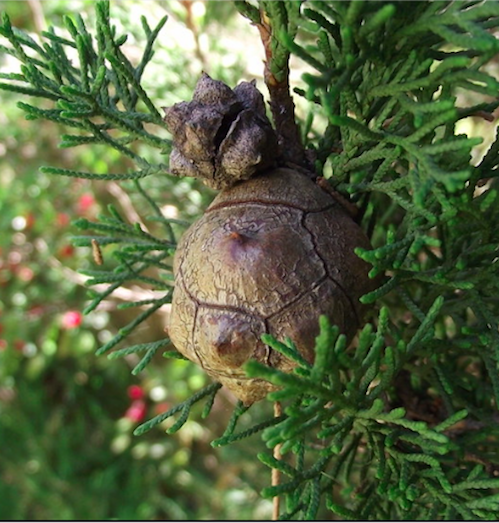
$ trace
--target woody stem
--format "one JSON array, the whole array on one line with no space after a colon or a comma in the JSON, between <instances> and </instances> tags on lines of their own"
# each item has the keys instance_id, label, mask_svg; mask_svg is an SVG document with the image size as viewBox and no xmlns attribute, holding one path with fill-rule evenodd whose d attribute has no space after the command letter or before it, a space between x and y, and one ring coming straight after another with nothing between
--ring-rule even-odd
<instances>
[{"instance_id":1,"label":"woody stem","mask_svg":"<svg viewBox=\"0 0 499 523\"><path fill-rule=\"evenodd\" d=\"M280 152L284 160L307 168L306 161L305 150L302 144L300 134L299 128L295 120L295 106L290 92L289 77L289 54L288 52L286 64L282 67L279 75L280 79L276 78L271 69L273 58L271 42L272 40L272 29L268 22L264 10L260 11L261 19L260 23L256 24L264 47L266 59L264 73L264 79L270 94L270 106L274 124L279 140Z\"/></svg>"},{"instance_id":2,"label":"woody stem","mask_svg":"<svg viewBox=\"0 0 499 523\"><path fill-rule=\"evenodd\" d=\"M273 497L273 507L272 520L275 521L279 519L280 507L280 499L278 495ZM271 482L272 486L276 486L280 484L280 471L274 468L272 471L272 475ZM279 418L282 414L282 406L280 402L274 402L274 416ZM282 444L280 443L274 447L273 457L277 460L280 460L282 456L281 453L281 448Z\"/></svg>"}]
</instances>

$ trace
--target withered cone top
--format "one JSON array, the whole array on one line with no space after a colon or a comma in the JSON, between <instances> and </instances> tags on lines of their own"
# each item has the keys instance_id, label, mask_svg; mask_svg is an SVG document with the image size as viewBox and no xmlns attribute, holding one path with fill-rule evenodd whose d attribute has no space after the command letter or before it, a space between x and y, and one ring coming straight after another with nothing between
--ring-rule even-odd
<instances>
[{"instance_id":1,"label":"withered cone top","mask_svg":"<svg viewBox=\"0 0 499 523\"><path fill-rule=\"evenodd\" d=\"M221 81L213 80L204 72L196 85L192 102L181 102L164 109L166 123L173 136L174 147L170 156L170 173L179 176L190 176L199 178L208 186L215 189L223 189L229 187L242 180L247 180L256 173L273 165L278 155L277 137L265 113L265 103L254 82L242 82L233 90Z\"/></svg>"}]
</instances>

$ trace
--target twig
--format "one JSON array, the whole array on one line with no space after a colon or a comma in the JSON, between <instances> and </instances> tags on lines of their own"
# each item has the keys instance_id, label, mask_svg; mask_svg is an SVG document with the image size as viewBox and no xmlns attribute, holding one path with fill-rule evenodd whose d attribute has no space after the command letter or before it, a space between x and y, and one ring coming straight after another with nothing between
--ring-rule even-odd
<instances>
[{"instance_id":1,"label":"twig","mask_svg":"<svg viewBox=\"0 0 499 523\"><path fill-rule=\"evenodd\" d=\"M294 102L290 93L289 78L289 64L287 63L283 71L282 80L278 80L272 72L271 67L273 59L271 41L272 43L272 28L263 9L260 14L262 20L257 25L264 48L266 57L264 73L264 79L270 94L270 106L274 123L279 139L280 151L285 161L294 163L307 168L307 164L305 150L302 144L300 136L300 132L295 120Z\"/></svg>"},{"instance_id":2,"label":"twig","mask_svg":"<svg viewBox=\"0 0 499 523\"><path fill-rule=\"evenodd\" d=\"M158 299L164 296L164 292L160 291L147 290L136 285L128 287L119 287L113 291L113 298L126 302L134 302L145 300ZM54 256L49 256L47 263L49 266L61 272L62 277L69 281L79 286L85 287L88 277L75 271L64 265ZM108 284L97 284L91 287L95 292L101 292L107 289ZM47 252L49 248L45 241L38 239L37 243L39 247L43 252ZM104 303L110 303L109 299ZM167 310L167 306L163 309Z\"/></svg>"},{"instance_id":3,"label":"twig","mask_svg":"<svg viewBox=\"0 0 499 523\"><path fill-rule=\"evenodd\" d=\"M143 222L141 218L135 209L130 197L128 193L124 191L118 183L114 182L107 182L106 188L110 194L116 198L120 204L128 219L132 223L139 223L141 227L145 232L149 232L148 228Z\"/></svg>"},{"instance_id":4,"label":"twig","mask_svg":"<svg viewBox=\"0 0 499 523\"><path fill-rule=\"evenodd\" d=\"M47 25L46 23L42 5L41 0L26 0L32 13L33 20L34 26L35 24L36 31L39 35L46 29Z\"/></svg>"},{"instance_id":5,"label":"twig","mask_svg":"<svg viewBox=\"0 0 499 523\"><path fill-rule=\"evenodd\" d=\"M207 61L201 48L199 37L199 31L195 23L193 16L192 8L193 0L181 0L180 4L181 3L185 9L186 13L186 26L191 32L193 36L195 43L195 52L197 57L201 63L204 72L207 70Z\"/></svg>"},{"instance_id":6,"label":"twig","mask_svg":"<svg viewBox=\"0 0 499 523\"><path fill-rule=\"evenodd\" d=\"M275 521L279 519L280 507L280 499L279 495L275 495L273 499L273 507L272 520ZM272 470L271 486L278 486L280 483L280 471L274 467ZM280 460L282 456L281 451L282 444L278 443L274 448L273 456L276 460ZM274 417L278 417L282 416L282 406L280 402L276 401L274 404Z\"/></svg>"}]
</instances>

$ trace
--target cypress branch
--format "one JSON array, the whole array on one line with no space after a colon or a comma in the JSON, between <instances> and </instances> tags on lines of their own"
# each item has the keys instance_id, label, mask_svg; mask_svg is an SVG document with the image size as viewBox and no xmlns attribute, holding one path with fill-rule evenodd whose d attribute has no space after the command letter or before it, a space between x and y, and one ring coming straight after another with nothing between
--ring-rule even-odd
<instances>
[{"instance_id":1,"label":"cypress branch","mask_svg":"<svg viewBox=\"0 0 499 523\"><path fill-rule=\"evenodd\" d=\"M164 413L159 415L138 427L133 431L136 436L143 434L172 416L179 412L182 412L180 419L183 421L182 426L187 420L191 407L204 398L208 396L208 401L212 401L211 397L214 391L218 391L221 387L221 384L217 383L213 383L205 387L183 402ZM177 424L176 431L181 427L177 420L176 426ZM173 430L172 426L169 430ZM187 412L187 416L186 416L185 412Z\"/></svg>"},{"instance_id":2,"label":"cypress branch","mask_svg":"<svg viewBox=\"0 0 499 523\"><path fill-rule=\"evenodd\" d=\"M97 355L101 355L109 351L126 338L128 334L158 309L166 303L171 302L171 292L169 292L163 299L159 300L146 310L140 314L132 321L120 330L112 339L97 350Z\"/></svg>"},{"instance_id":3,"label":"cypress branch","mask_svg":"<svg viewBox=\"0 0 499 523\"><path fill-rule=\"evenodd\" d=\"M288 341L289 344L282 343L277 340L271 336L267 334L262 334L261 339L264 343L273 349L295 362L302 367L306 368L310 368L310 363L306 361L303 357L297 350L291 340Z\"/></svg>"},{"instance_id":4,"label":"cypress branch","mask_svg":"<svg viewBox=\"0 0 499 523\"><path fill-rule=\"evenodd\" d=\"M287 417L282 416L280 417L275 417L260 423L254 426L249 429L234 434L233 431L228 433L220 438L213 440L211 444L214 447L218 447L228 445L232 443L240 440L245 439L255 434L283 421Z\"/></svg>"},{"instance_id":5,"label":"cypress branch","mask_svg":"<svg viewBox=\"0 0 499 523\"><path fill-rule=\"evenodd\" d=\"M156 353L158 349L158 347L153 346L149 348L148 348L146 352L146 353L135 367L131 370L132 375L136 375L143 371L145 367L149 364Z\"/></svg>"},{"instance_id":6,"label":"cypress branch","mask_svg":"<svg viewBox=\"0 0 499 523\"><path fill-rule=\"evenodd\" d=\"M147 169L140 171L132 172L125 174L110 174L106 173L98 174L91 173L62 168L48 167L41 167L40 171L46 174L50 174L59 175L92 180L131 180L145 177L150 175L151 171Z\"/></svg>"},{"instance_id":7,"label":"cypress branch","mask_svg":"<svg viewBox=\"0 0 499 523\"><path fill-rule=\"evenodd\" d=\"M159 340L155 342L134 345L126 348L117 350L112 352L107 355L108 359L115 359L139 352L146 351L153 349L156 350L165 346L171 342L167 339Z\"/></svg>"},{"instance_id":8,"label":"cypress branch","mask_svg":"<svg viewBox=\"0 0 499 523\"><path fill-rule=\"evenodd\" d=\"M168 358L172 358L177 359L188 360L184 356L175 350L176 351L166 351L163 353L163 357Z\"/></svg>"},{"instance_id":9,"label":"cypress branch","mask_svg":"<svg viewBox=\"0 0 499 523\"><path fill-rule=\"evenodd\" d=\"M207 395L207 399L201 415L202 419L208 417L213 407L216 395L219 389L218 387L213 387L212 391ZM165 355L164 353L163 356Z\"/></svg>"},{"instance_id":10,"label":"cypress branch","mask_svg":"<svg viewBox=\"0 0 499 523\"><path fill-rule=\"evenodd\" d=\"M290 375L250 362L247 375L267 379L281 388L268 396L283 401L285 414L277 418L255 419L237 433L235 429L247 407L237 405L224 435L211 444L221 447L259 433L269 448L281 443L289 462L260 455L261 461L290 475L290 482L264 489L265 496L284 495L287 517L316 518L324 506L344 519L434 519L439 518L496 519L499 512L498 483L493 474L496 469L499 340L497 315L498 197L496 174L499 158L499 134L476 167L469 160L481 139L456 134L456 125L469 116L492 120L499 84L488 65L499 50L494 33L499 23L499 7L493 2L425 2L380 4L373 2L236 2L237 9L260 29L267 57L266 78L270 90L275 124L292 157L305 161L300 136L313 150L315 167L330 176L332 185L360 205L366 230L371 223L373 251L357 249L357 254L373 266L371 273L385 277L381 286L361 299L365 303L379 301L380 315L360 332L350 347L334 325L321 317L313 364L307 363L293 343L263 335L262 342L297 364ZM146 45L136 68L121 48L127 37L116 33L107 1L96 3L97 25L88 30L81 16L64 18L67 36L50 29L37 42L2 18L0 33L8 41L0 50L21 62L21 74L1 74L0 89L47 100L48 106L19 104L28 119L46 119L73 130L62 135L62 147L100 145L113 148L136 164L128 173L90 173L56 167L42 169L46 173L100 180L131 180L156 225L164 228L166 240L128 224L113 208L96 223L82 221L77 224L90 235L75 237L76 245L113 244L114 270L86 271L94 280L108 284L86 307L87 313L131 279L164 291L164 296L123 305L146 308L99 351L112 350L152 313L171 300L172 267L168 259L177 244L173 226L183 221L167 219L139 179L168 172L166 165L146 160L136 147L139 142L164 154L172 145L159 135L165 126L153 100L143 87L142 78L165 18L152 27L141 18ZM168 433L176 432L188 420L193 404L206 398L202 416L208 415L220 385L215 382L168 412L137 428L137 435L178 414ZM289 87L289 58L292 53L310 67L297 90L308 104L308 117L301 128L296 124ZM108 357L143 354L133 373L140 372L168 339L114 350ZM325 131L314 128L324 120ZM488 97L477 101L474 92ZM172 350L163 356L180 357Z\"/></svg>"}]
</instances>

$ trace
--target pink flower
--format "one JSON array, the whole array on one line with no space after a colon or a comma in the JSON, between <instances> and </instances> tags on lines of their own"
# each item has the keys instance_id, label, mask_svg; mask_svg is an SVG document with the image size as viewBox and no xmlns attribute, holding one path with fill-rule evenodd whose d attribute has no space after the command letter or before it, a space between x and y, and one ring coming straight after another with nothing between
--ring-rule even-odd
<instances>
[{"instance_id":1,"label":"pink flower","mask_svg":"<svg viewBox=\"0 0 499 523\"><path fill-rule=\"evenodd\" d=\"M95 202L94 196L90 193L83 193L79 198L77 204L77 210L78 214L83 215L85 215L90 209L94 204Z\"/></svg>"},{"instance_id":2,"label":"pink flower","mask_svg":"<svg viewBox=\"0 0 499 523\"><path fill-rule=\"evenodd\" d=\"M147 410L145 401L140 399L138 400L134 400L130 406L125 413L124 417L130 420L135 423L137 423L143 420L146 414L146 410Z\"/></svg>"},{"instance_id":3,"label":"pink flower","mask_svg":"<svg viewBox=\"0 0 499 523\"><path fill-rule=\"evenodd\" d=\"M61 322L61 326L65 329L73 329L78 327L81 325L83 317L79 311L67 311L63 316Z\"/></svg>"},{"instance_id":4,"label":"pink flower","mask_svg":"<svg viewBox=\"0 0 499 523\"><path fill-rule=\"evenodd\" d=\"M138 400L143 399L144 395L144 391L142 387L138 385L132 385L127 388L128 397L133 400Z\"/></svg>"}]
</instances>

